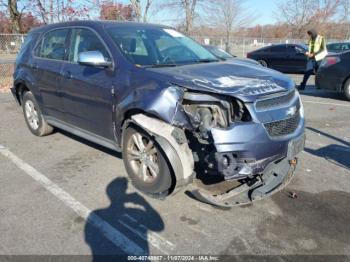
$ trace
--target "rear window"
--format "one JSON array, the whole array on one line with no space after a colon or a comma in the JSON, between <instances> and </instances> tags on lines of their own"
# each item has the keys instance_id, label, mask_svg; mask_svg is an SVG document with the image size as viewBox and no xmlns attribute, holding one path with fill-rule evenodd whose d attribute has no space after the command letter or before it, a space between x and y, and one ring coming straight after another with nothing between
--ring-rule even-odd
<instances>
[{"instance_id":1,"label":"rear window","mask_svg":"<svg viewBox=\"0 0 350 262\"><path fill-rule=\"evenodd\" d=\"M32 47L35 41L35 39L37 39L38 34L30 33L25 38L20 50L17 56L17 57L16 61L20 60L24 53L25 55L26 51Z\"/></svg>"},{"instance_id":2,"label":"rear window","mask_svg":"<svg viewBox=\"0 0 350 262\"><path fill-rule=\"evenodd\" d=\"M56 60L65 60L66 54L66 41L68 36L69 30L70 29L56 29L58 30L51 31L45 34L38 48L35 52L36 55L42 58L44 58Z\"/></svg>"},{"instance_id":3,"label":"rear window","mask_svg":"<svg viewBox=\"0 0 350 262\"><path fill-rule=\"evenodd\" d=\"M19 54L18 52L18 56L22 55L27 48L33 40L34 38L34 34L29 34L27 37L26 36L22 45Z\"/></svg>"}]
</instances>

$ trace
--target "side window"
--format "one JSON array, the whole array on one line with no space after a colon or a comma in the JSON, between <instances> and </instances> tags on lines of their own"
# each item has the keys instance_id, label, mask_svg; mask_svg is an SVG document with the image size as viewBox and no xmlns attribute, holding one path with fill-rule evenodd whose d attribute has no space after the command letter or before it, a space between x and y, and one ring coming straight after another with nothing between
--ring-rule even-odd
<instances>
[{"instance_id":1,"label":"side window","mask_svg":"<svg viewBox=\"0 0 350 262\"><path fill-rule=\"evenodd\" d=\"M275 47L271 47L271 52L280 53L286 52L286 47L284 46L273 46Z\"/></svg>"},{"instance_id":2,"label":"side window","mask_svg":"<svg viewBox=\"0 0 350 262\"><path fill-rule=\"evenodd\" d=\"M331 50L340 50L341 49L341 45L339 44L331 44L330 47Z\"/></svg>"},{"instance_id":3,"label":"side window","mask_svg":"<svg viewBox=\"0 0 350 262\"><path fill-rule=\"evenodd\" d=\"M342 47L343 52L344 51L348 51L350 47L349 44L343 44Z\"/></svg>"},{"instance_id":4,"label":"side window","mask_svg":"<svg viewBox=\"0 0 350 262\"><path fill-rule=\"evenodd\" d=\"M111 59L108 52L106 48L103 44L98 36L92 31L88 29L80 28L76 29L73 29L71 37L71 41L69 51L69 61L77 63L79 53L83 52L92 51L98 51L102 53L106 61L111 61Z\"/></svg>"},{"instance_id":5,"label":"side window","mask_svg":"<svg viewBox=\"0 0 350 262\"><path fill-rule=\"evenodd\" d=\"M111 30L110 32L113 39L120 49L134 64L138 64L143 65L155 63L154 51L150 48L149 44L149 40L143 30L134 31L124 30Z\"/></svg>"},{"instance_id":6,"label":"side window","mask_svg":"<svg viewBox=\"0 0 350 262\"><path fill-rule=\"evenodd\" d=\"M301 47L297 46L289 46L287 47L288 53L294 54L305 53L305 49L304 51Z\"/></svg>"},{"instance_id":7,"label":"side window","mask_svg":"<svg viewBox=\"0 0 350 262\"><path fill-rule=\"evenodd\" d=\"M68 35L69 31L69 29L59 29L46 33L48 34L45 34L40 46L38 50L35 51L36 55L43 58L59 60L65 60L66 48L66 39Z\"/></svg>"},{"instance_id":8,"label":"side window","mask_svg":"<svg viewBox=\"0 0 350 262\"><path fill-rule=\"evenodd\" d=\"M271 51L271 47L266 47L268 48L264 48L258 51L260 53L270 53Z\"/></svg>"},{"instance_id":9,"label":"side window","mask_svg":"<svg viewBox=\"0 0 350 262\"><path fill-rule=\"evenodd\" d=\"M133 35L129 34L131 35L126 35L122 38L120 40L120 44L119 44L122 51L130 55L137 56L148 56L148 52L145 45L143 40L141 36L137 35Z\"/></svg>"}]
</instances>

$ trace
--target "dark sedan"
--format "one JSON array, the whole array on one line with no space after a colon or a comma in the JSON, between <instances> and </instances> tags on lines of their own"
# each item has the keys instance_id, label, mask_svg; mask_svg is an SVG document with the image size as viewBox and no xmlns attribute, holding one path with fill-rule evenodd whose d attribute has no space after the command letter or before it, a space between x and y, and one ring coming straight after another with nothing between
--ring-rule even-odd
<instances>
[{"instance_id":1,"label":"dark sedan","mask_svg":"<svg viewBox=\"0 0 350 262\"><path fill-rule=\"evenodd\" d=\"M333 90L344 93L345 97L350 101L350 51L342 53L329 55L322 62L316 76L316 86L321 89Z\"/></svg>"},{"instance_id":2,"label":"dark sedan","mask_svg":"<svg viewBox=\"0 0 350 262\"><path fill-rule=\"evenodd\" d=\"M252 59L247 59L249 58L243 59L239 58L236 56L216 46L210 45L203 45L204 49L205 48L217 58L223 61L231 60L243 62L255 65L259 65L259 63Z\"/></svg>"},{"instance_id":3,"label":"dark sedan","mask_svg":"<svg viewBox=\"0 0 350 262\"><path fill-rule=\"evenodd\" d=\"M247 54L247 58L253 59L257 61L262 65L279 71L285 73L305 73L307 58L305 54L307 51L307 46L298 44L281 44L279 45L274 45L265 47L254 51Z\"/></svg>"}]
</instances>

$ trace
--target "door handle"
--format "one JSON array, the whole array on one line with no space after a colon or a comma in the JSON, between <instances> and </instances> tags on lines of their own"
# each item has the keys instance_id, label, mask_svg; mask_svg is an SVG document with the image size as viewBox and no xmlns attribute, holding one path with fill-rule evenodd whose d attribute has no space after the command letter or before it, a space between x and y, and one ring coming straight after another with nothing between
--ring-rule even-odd
<instances>
[{"instance_id":1,"label":"door handle","mask_svg":"<svg viewBox=\"0 0 350 262\"><path fill-rule=\"evenodd\" d=\"M31 67L32 69L37 70L39 69L38 65L36 64L32 64Z\"/></svg>"}]
</instances>

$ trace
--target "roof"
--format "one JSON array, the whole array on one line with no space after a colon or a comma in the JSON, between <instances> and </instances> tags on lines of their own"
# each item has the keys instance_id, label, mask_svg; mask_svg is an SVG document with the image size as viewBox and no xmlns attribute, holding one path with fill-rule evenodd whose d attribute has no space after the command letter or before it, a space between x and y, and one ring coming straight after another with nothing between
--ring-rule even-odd
<instances>
[{"instance_id":1,"label":"roof","mask_svg":"<svg viewBox=\"0 0 350 262\"><path fill-rule=\"evenodd\" d=\"M53 24L45 25L32 29L31 32L37 32L44 31L60 27L81 26L93 27L100 26L124 26L142 28L169 28L169 26L162 25L156 24L144 23L127 21L123 21L101 20L76 20L78 21L74 21L55 23Z\"/></svg>"}]
</instances>

